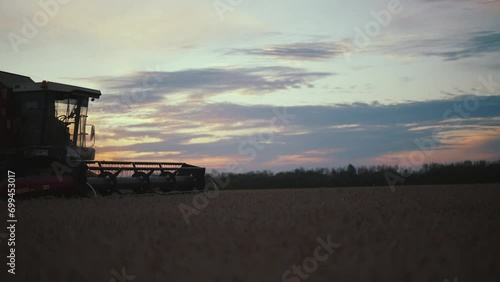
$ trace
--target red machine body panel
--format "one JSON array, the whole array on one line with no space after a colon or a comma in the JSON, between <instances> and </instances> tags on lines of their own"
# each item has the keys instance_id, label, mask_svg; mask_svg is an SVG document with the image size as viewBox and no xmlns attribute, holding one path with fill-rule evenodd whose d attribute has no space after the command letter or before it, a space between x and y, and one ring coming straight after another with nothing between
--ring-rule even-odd
<instances>
[{"instance_id":1,"label":"red machine body panel","mask_svg":"<svg viewBox=\"0 0 500 282\"><path fill-rule=\"evenodd\" d=\"M14 183L16 197L19 196L26 196L37 195L47 193L52 193L56 192L58 193L71 192L75 185L74 180L72 176L35 176L27 178L16 178ZM0 195L5 196L8 194L9 186L8 180L6 180L0 184Z\"/></svg>"}]
</instances>

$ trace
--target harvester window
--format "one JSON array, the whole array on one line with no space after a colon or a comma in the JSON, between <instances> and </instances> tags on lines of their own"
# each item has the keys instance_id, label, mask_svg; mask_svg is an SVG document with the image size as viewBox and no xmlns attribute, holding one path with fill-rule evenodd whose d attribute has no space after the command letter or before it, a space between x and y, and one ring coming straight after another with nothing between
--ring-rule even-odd
<instances>
[{"instance_id":1,"label":"harvester window","mask_svg":"<svg viewBox=\"0 0 500 282\"><path fill-rule=\"evenodd\" d=\"M88 98L79 98L68 98L55 101L55 113L56 117L66 125L70 134L70 137L74 145L80 147L86 147L86 143L87 135L85 131L87 118Z\"/></svg>"}]
</instances>

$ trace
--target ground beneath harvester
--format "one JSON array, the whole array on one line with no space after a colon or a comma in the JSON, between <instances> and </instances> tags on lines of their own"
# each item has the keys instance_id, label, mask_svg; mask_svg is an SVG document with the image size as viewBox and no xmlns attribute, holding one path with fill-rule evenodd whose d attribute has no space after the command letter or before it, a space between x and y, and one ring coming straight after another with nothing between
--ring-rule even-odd
<instances>
[{"instance_id":1,"label":"ground beneath harvester","mask_svg":"<svg viewBox=\"0 0 500 282\"><path fill-rule=\"evenodd\" d=\"M188 194L184 195L87 199L40 199L18 202L17 255L17 281L305 281L432 281L441 282L445 279L463 281L500 281L500 241L500 191L497 185L415 186L398 187L393 194L388 187L221 191L217 194ZM188 223L179 208L188 206L193 209ZM332 253L326 252L320 241L335 243ZM305 279L294 273L294 266L300 267ZM5 209L0 209L0 217L6 218ZM318 247L322 262L314 254ZM5 254L6 244L2 243L0 249ZM4 255L0 263L5 265Z\"/></svg>"}]
</instances>

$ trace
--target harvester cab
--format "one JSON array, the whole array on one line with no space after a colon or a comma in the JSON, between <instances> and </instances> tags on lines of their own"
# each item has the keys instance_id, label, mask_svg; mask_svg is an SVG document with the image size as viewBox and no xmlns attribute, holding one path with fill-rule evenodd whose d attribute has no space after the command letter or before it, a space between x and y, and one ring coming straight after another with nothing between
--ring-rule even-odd
<instances>
[{"instance_id":1,"label":"harvester cab","mask_svg":"<svg viewBox=\"0 0 500 282\"><path fill-rule=\"evenodd\" d=\"M63 163L68 159L93 160L95 156L95 150L91 147L94 136L88 134L86 130L88 126L86 122L89 99L100 98L101 91L63 84L44 81L38 83L26 77L8 73L0 72L1 101L0 130L1 137L0 164L5 167L7 165L17 170L19 175L30 175L41 169L47 169L47 162L57 161ZM27 162L31 166L26 166Z\"/></svg>"},{"instance_id":2,"label":"harvester cab","mask_svg":"<svg viewBox=\"0 0 500 282\"><path fill-rule=\"evenodd\" d=\"M35 82L29 77L0 71L0 166L1 170L0 183L0 194L6 194L7 188L6 178L9 170L18 177L17 194L35 195L42 194L80 193L89 189L94 193L98 192L105 195L125 189L140 193L153 192L156 187L165 193L177 188L184 190L203 190L205 169L183 163L174 163L95 161L95 127L87 123L89 100L93 101L101 96L101 91L81 87L47 81Z\"/></svg>"}]
</instances>

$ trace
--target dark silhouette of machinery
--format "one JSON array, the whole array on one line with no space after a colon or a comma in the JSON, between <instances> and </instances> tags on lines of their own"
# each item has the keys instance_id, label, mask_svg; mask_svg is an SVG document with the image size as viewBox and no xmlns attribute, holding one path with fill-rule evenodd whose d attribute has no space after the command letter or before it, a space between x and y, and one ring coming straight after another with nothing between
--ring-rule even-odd
<instances>
[{"instance_id":1,"label":"dark silhouette of machinery","mask_svg":"<svg viewBox=\"0 0 500 282\"><path fill-rule=\"evenodd\" d=\"M205 168L195 166L184 163L162 162L132 162L96 161L94 145L95 141L95 126L87 123L89 102L100 98L101 92L97 90L46 81L35 82L29 77L0 71L0 194L7 194L7 182L8 170L16 173L16 196L22 195L33 196L47 194L75 194L94 195L98 193L104 195L133 191L137 193L183 191L202 191L205 186Z\"/></svg>"}]
</instances>

